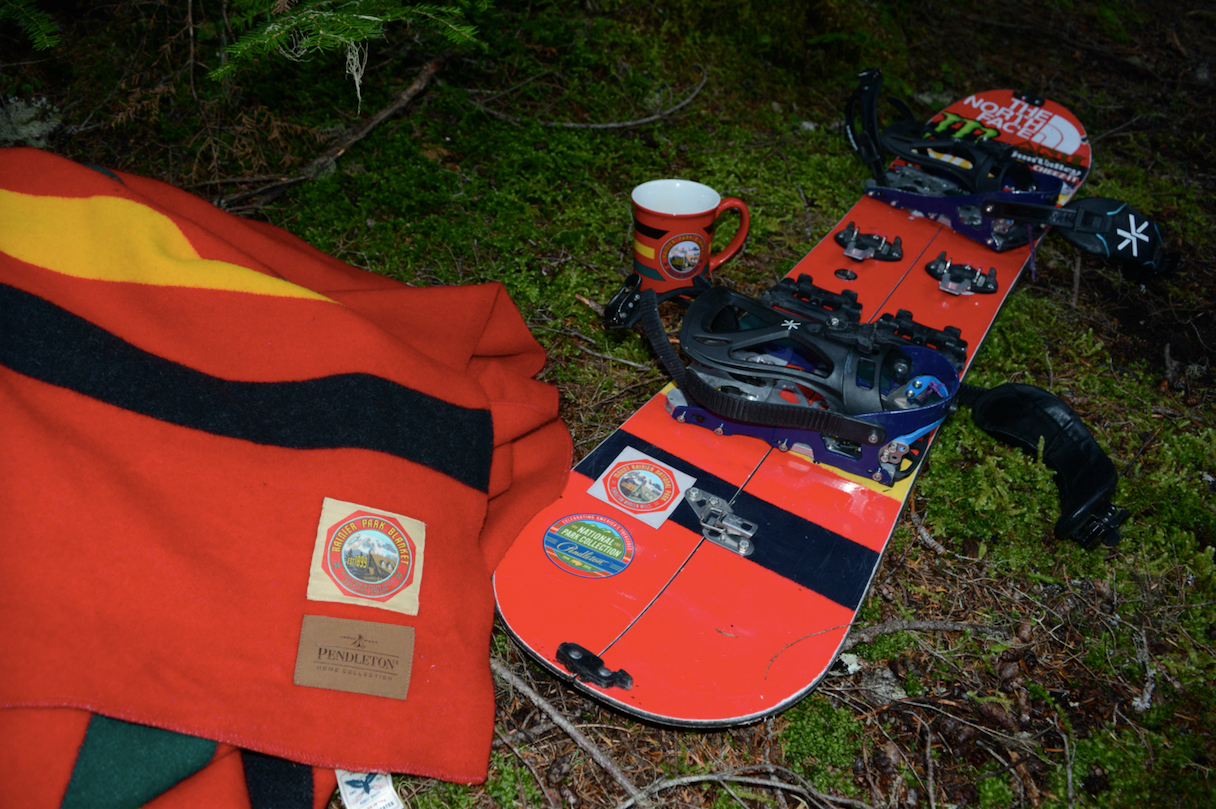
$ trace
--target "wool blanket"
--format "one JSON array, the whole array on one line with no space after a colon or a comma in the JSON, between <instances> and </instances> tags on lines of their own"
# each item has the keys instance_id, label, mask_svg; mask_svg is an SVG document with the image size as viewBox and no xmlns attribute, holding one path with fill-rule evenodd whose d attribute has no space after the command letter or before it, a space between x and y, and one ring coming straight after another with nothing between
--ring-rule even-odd
<instances>
[{"instance_id":1,"label":"wool blanket","mask_svg":"<svg viewBox=\"0 0 1216 809\"><path fill-rule=\"evenodd\" d=\"M570 459L570 435L557 416L557 391L534 378L546 359L501 285L418 288L343 264L277 227L233 216L161 181L79 165L41 150L0 148L0 633L0 786L10 796L36 791L29 766L70 768L85 734L108 739L97 716L219 743L198 754L206 773L235 767L234 748L323 768L415 774L460 782L484 781L493 729L494 693L487 659L494 610L490 574L528 517L560 494ZM67 780L48 777L47 795L29 805L58 805Z\"/></svg>"}]
</instances>

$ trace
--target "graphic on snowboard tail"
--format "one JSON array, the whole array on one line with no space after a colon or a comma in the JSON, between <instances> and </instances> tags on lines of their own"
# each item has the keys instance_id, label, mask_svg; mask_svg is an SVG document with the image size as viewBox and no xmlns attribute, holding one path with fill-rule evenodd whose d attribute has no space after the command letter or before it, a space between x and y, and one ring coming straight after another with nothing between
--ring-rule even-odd
<instances>
[{"instance_id":1,"label":"graphic on snowboard tail","mask_svg":"<svg viewBox=\"0 0 1216 809\"><path fill-rule=\"evenodd\" d=\"M674 725L712 727L751 721L787 708L814 687L830 667L856 616L936 428L957 397L962 377L1042 233L1011 217L1004 223L982 211L984 200L1054 205L1067 200L1084 178L1091 158L1083 127L1066 109L1049 101L1002 90L973 94L929 120L895 130L908 154L885 166L875 101L870 129L855 128L877 182L783 280L757 302L695 277L689 287L657 293L633 276L606 308L606 324L621 328L641 320L676 384L662 390L577 465L562 497L533 519L495 572L495 588L502 622L523 648L558 676L626 713ZM669 345L656 310L662 300L676 300L690 309L680 335L688 367ZM565 568L549 557L554 526L589 522Z\"/></svg>"}]
</instances>

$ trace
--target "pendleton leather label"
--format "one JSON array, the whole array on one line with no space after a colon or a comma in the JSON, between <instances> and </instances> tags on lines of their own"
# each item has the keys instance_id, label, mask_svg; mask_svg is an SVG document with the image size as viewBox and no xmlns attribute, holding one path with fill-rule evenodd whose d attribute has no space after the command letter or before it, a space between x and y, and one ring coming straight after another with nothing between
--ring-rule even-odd
<instances>
[{"instance_id":1,"label":"pendleton leather label","mask_svg":"<svg viewBox=\"0 0 1216 809\"><path fill-rule=\"evenodd\" d=\"M414 627L310 615L304 615L294 677L294 684L405 700L408 694L414 644Z\"/></svg>"},{"instance_id":2,"label":"pendleton leather label","mask_svg":"<svg viewBox=\"0 0 1216 809\"><path fill-rule=\"evenodd\" d=\"M306 596L309 600L347 603L380 608L408 615L417 615L423 568L426 526L421 522L406 516L325 497L317 531Z\"/></svg>"}]
</instances>

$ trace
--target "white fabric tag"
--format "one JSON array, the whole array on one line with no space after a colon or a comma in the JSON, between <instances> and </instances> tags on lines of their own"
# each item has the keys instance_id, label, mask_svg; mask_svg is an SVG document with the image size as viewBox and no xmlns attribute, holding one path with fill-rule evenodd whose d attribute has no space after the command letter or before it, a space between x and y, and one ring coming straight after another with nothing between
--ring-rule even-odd
<instances>
[{"instance_id":1,"label":"white fabric tag","mask_svg":"<svg viewBox=\"0 0 1216 809\"><path fill-rule=\"evenodd\" d=\"M348 809L404 809L404 804L394 789L389 775L381 773L360 773L336 769L339 791L343 802Z\"/></svg>"}]
</instances>

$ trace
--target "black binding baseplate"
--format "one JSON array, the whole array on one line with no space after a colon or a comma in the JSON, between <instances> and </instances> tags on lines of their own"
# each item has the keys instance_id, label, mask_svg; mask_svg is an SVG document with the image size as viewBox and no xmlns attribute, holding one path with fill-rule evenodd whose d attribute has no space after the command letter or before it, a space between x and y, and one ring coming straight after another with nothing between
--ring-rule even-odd
<instances>
[{"instance_id":1,"label":"black binding baseplate","mask_svg":"<svg viewBox=\"0 0 1216 809\"><path fill-rule=\"evenodd\" d=\"M761 302L719 286L704 293L691 304L681 329L680 348L692 361L679 388L668 392L668 409L673 418L727 435L744 434L763 439L779 450L797 450L821 462L889 485L908 473L917 442L949 414L967 349L957 329L935 330L916 323L906 309L868 324L854 321L855 301L816 288L807 276L774 286Z\"/></svg>"},{"instance_id":2,"label":"black binding baseplate","mask_svg":"<svg viewBox=\"0 0 1216 809\"><path fill-rule=\"evenodd\" d=\"M843 248L845 256L855 261L861 261L871 258L881 261L900 261L903 255L901 238L897 236L892 240L878 234L862 234L853 222L849 222L845 229L836 233L834 237L837 244Z\"/></svg>"},{"instance_id":3,"label":"black binding baseplate","mask_svg":"<svg viewBox=\"0 0 1216 809\"><path fill-rule=\"evenodd\" d=\"M953 295L988 294L996 292L998 287L995 267L986 270L964 263L954 264L943 250L934 260L927 263L925 268L928 274L940 282L939 286L941 290Z\"/></svg>"},{"instance_id":4,"label":"black binding baseplate","mask_svg":"<svg viewBox=\"0 0 1216 809\"><path fill-rule=\"evenodd\" d=\"M858 296L855 290L845 290L838 294L814 285L812 276L802 273L796 279L785 277L761 295L761 301L775 307L794 312L806 318L819 321L831 326L846 322L859 323L861 319L862 306L857 300Z\"/></svg>"},{"instance_id":5,"label":"black binding baseplate","mask_svg":"<svg viewBox=\"0 0 1216 809\"><path fill-rule=\"evenodd\" d=\"M783 310L823 324L834 333L847 330L851 334L847 339L869 351L880 345L904 343L931 348L941 353L961 372L966 362L967 342L961 339L961 332L956 326L938 330L916 322L910 311L901 309L893 316L887 312L872 324L861 324L861 305L857 303L857 294L851 290L835 293L814 285L812 276L801 273L797 279L784 278L760 296L760 301L778 310Z\"/></svg>"}]
</instances>

